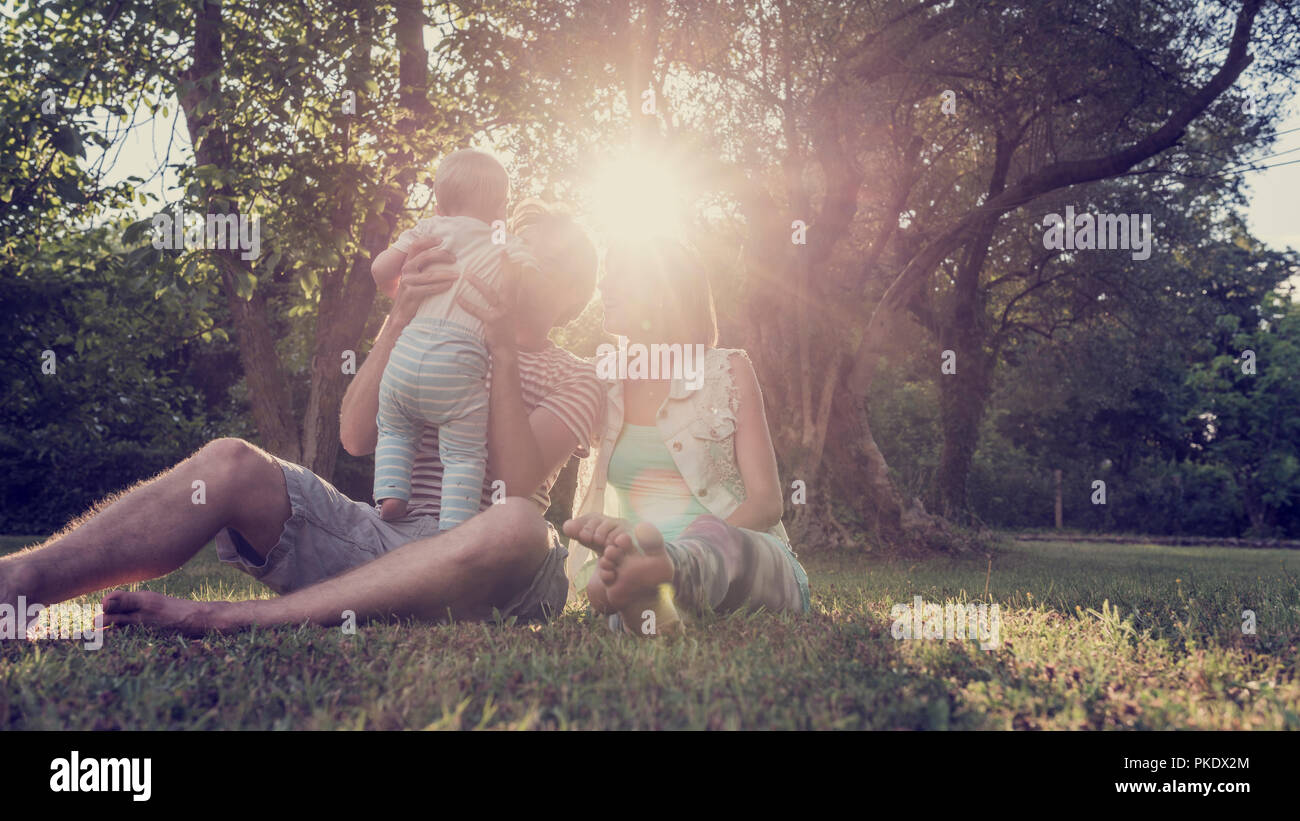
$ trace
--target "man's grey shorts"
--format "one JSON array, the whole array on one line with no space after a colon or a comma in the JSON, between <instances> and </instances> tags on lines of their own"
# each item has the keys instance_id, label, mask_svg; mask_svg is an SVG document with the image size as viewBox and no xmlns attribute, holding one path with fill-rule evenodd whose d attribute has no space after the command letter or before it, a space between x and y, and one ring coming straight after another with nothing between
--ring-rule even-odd
<instances>
[{"instance_id":1,"label":"man's grey shorts","mask_svg":"<svg viewBox=\"0 0 1300 821\"><path fill-rule=\"evenodd\" d=\"M306 587L376 559L388 551L415 540L439 535L438 522L434 516L416 516L392 522L383 521L376 507L349 498L302 466L278 459L285 478L292 512L282 531L280 539L263 562L240 533L228 527L216 535L217 556L282 594ZM562 611L565 605L569 585L564 568L567 551L554 528L548 523L548 555L528 586L498 610L503 617L515 617L520 621L544 620Z\"/></svg>"}]
</instances>

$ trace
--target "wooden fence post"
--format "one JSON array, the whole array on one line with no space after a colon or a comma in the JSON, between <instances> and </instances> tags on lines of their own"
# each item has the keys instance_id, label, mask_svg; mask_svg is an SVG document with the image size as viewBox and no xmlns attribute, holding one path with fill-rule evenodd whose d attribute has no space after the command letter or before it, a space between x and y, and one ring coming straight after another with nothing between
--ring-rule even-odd
<instances>
[{"instance_id":1,"label":"wooden fence post","mask_svg":"<svg viewBox=\"0 0 1300 821\"><path fill-rule=\"evenodd\" d=\"M1062 483L1062 469L1054 469L1055 499L1055 528L1059 530L1063 528L1063 506Z\"/></svg>"}]
</instances>

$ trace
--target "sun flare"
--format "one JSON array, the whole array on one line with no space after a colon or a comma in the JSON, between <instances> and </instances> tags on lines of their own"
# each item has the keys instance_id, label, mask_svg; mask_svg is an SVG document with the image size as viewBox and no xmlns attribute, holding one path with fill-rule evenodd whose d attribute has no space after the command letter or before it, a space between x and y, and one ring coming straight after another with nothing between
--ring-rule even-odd
<instances>
[{"instance_id":1,"label":"sun flare","mask_svg":"<svg viewBox=\"0 0 1300 821\"><path fill-rule=\"evenodd\" d=\"M680 238L690 202L686 187L670 163L660 162L647 155L627 153L599 163L588 181L587 191L591 224L611 239L668 235Z\"/></svg>"}]
</instances>

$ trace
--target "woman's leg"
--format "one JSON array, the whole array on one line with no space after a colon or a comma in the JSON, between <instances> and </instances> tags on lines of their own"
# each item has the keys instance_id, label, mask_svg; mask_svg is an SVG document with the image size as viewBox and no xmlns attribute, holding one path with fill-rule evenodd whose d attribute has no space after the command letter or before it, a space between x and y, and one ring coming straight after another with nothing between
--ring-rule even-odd
<instances>
[{"instance_id":1,"label":"woman's leg","mask_svg":"<svg viewBox=\"0 0 1300 821\"><path fill-rule=\"evenodd\" d=\"M645 617L647 610L673 610L650 603L660 583L672 583L675 603L695 612L769 609L803 612L808 610L807 576L779 540L765 533L736 528L713 516L698 517L677 539L665 544L659 531L645 521L635 526L635 542L624 521L593 513L565 523L564 532L602 554L587 592L595 605L598 598L604 605L600 610L619 614L611 619L611 627L618 629L620 620L632 633ZM675 620L675 613L658 614L661 622L666 615Z\"/></svg>"},{"instance_id":2,"label":"woman's leg","mask_svg":"<svg viewBox=\"0 0 1300 821\"><path fill-rule=\"evenodd\" d=\"M676 539L664 545L674 568L673 581L676 604L692 612L729 612L737 610L805 611L806 578L779 539L768 534L732 526L714 515L700 516Z\"/></svg>"}]
</instances>

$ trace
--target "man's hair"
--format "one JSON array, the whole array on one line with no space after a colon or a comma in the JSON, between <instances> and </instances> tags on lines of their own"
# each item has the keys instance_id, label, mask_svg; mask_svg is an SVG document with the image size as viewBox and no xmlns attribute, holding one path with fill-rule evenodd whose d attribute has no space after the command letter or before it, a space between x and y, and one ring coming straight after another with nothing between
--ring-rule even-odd
<instances>
[{"instance_id":1,"label":"man's hair","mask_svg":"<svg viewBox=\"0 0 1300 821\"><path fill-rule=\"evenodd\" d=\"M566 282L574 294L574 300L556 317L556 326L563 326L577 318L590 302L595 290L598 266L598 256L595 246L586 230L561 206L534 197L518 202L512 211L509 223L510 232L519 236L536 231L539 237L533 242L543 244L552 252L546 255L552 258L560 269L552 272Z\"/></svg>"},{"instance_id":2,"label":"man's hair","mask_svg":"<svg viewBox=\"0 0 1300 821\"><path fill-rule=\"evenodd\" d=\"M651 285L655 291L663 296L662 321L671 340L717 346L718 333L714 300L705 269L696 252L686 245L668 237L652 236L643 238L617 240L607 249L604 262L606 273L615 265L625 274Z\"/></svg>"},{"instance_id":3,"label":"man's hair","mask_svg":"<svg viewBox=\"0 0 1300 821\"><path fill-rule=\"evenodd\" d=\"M509 180L506 170L497 159L490 154L476 149L463 149L448 154L439 162L434 178L434 193L440 212L446 215L468 215L490 222L503 213L509 196Z\"/></svg>"}]
</instances>

